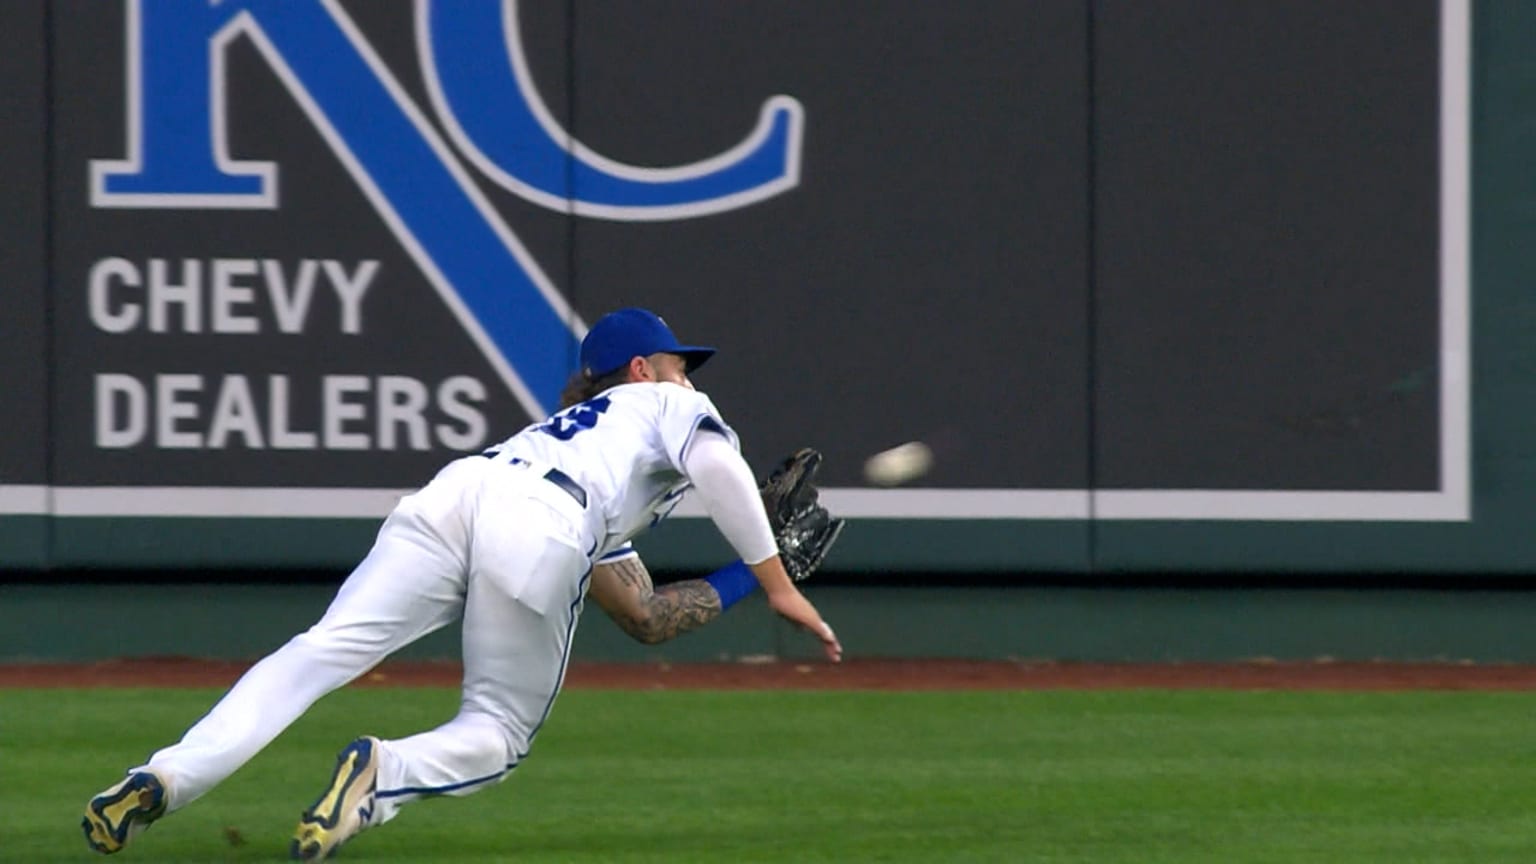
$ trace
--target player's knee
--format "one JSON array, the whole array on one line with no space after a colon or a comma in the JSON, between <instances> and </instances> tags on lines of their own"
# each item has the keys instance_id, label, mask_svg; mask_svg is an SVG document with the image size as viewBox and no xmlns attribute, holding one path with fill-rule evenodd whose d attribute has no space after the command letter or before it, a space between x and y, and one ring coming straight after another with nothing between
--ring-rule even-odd
<instances>
[{"instance_id":1,"label":"player's knee","mask_svg":"<svg viewBox=\"0 0 1536 864\"><path fill-rule=\"evenodd\" d=\"M528 738L519 722L502 712L486 711L476 706L465 704L457 721L473 739L475 743L490 759L504 765L513 765L526 753Z\"/></svg>"}]
</instances>

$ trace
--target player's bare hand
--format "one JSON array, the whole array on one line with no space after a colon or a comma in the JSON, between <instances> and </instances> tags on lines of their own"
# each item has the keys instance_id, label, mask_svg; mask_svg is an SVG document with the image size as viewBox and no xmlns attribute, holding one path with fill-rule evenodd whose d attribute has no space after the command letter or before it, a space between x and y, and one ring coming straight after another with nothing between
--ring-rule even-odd
<instances>
[{"instance_id":1,"label":"player's bare hand","mask_svg":"<svg viewBox=\"0 0 1536 864\"><path fill-rule=\"evenodd\" d=\"M768 596L770 606L780 615L804 628L822 642L825 655L830 662L840 662L842 655L842 647L833 630L821 617L813 605L796 589L773 591Z\"/></svg>"}]
</instances>

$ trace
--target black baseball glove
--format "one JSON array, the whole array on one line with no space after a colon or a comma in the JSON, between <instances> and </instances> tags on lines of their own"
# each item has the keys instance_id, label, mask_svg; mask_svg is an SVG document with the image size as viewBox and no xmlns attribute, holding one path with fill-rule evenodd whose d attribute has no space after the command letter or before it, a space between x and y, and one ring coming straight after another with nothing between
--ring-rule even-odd
<instances>
[{"instance_id":1,"label":"black baseball glove","mask_svg":"<svg viewBox=\"0 0 1536 864\"><path fill-rule=\"evenodd\" d=\"M819 501L819 493L813 482L823 455L812 448L801 448L784 460L760 486L760 492L785 568L792 580L799 582L811 576L821 564L845 526L845 520L833 518L829 512Z\"/></svg>"}]
</instances>

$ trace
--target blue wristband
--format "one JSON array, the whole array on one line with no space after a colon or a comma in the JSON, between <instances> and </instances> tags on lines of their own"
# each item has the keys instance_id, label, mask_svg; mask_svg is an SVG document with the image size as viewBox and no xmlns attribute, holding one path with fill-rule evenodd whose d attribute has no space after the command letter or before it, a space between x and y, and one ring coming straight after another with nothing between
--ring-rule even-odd
<instances>
[{"instance_id":1,"label":"blue wristband","mask_svg":"<svg viewBox=\"0 0 1536 864\"><path fill-rule=\"evenodd\" d=\"M743 561L739 560L704 577L704 581L708 582L716 591L721 601L722 611L729 608L749 594L758 587L758 582L747 565Z\"/></svg>"}]
</instances>

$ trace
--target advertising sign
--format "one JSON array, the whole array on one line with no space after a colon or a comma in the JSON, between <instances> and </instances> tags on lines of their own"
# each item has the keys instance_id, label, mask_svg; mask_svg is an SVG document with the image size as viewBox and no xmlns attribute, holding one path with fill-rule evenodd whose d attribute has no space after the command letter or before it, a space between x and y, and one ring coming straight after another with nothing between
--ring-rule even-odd
<instances>
[{"instance_id":1,"label":"advertising sign","mask_svg":"<svg viewBox=\"0 0 1536 864\"><path fill-rule=\"evenodd\" d=\"M828 484L855 488L865 455L914 438L941 451L928 487L1047 489L1046 515L1081 515L1085 498L1086 84L1082 10L1074 3L940 5L873 21L856 9L808 2L729 4L702 16L692 4L582 6L577 24L550 4L235 2L195 10L178 0L130 0L115 10L80 0L58 15L55 325L61 353L57 406L60 513L267 516L274 500L293 515L376 516L391 491L419 484L447 457L484 447L553 409L588 321L621 304L654 307L690 339L720 343L722 358L701 379L763 466L805 442L828 452ZM899 515L944 515L954 496L905 490L873 493L869 507ZM1011 445L977 453L971 443L977 422L1005 431ZM970 46L963 56L941 49L940 31Z\"/></svg>"},{"instance_id":2,"label":"advertising sign","mask_svg":"<svg viewBox=\"0 0 1536 864\"><path fill-rule=\"evenodd\" d=\"M825 501L863 530L847 532L837 567L1092 569L1174 566L1188 559L1186 523L1466 523L1472 517L1470 211L1470 0L829 4L817 0L520 3L515 0L53 0L47 35L17 43L5 170L25 201L1 232L21 302L6 326L6 399L20 421L0 440L0 510L53 514L57 561L349 562L375 521L404 493L460 454L478 452L554 409L589 323L614 307L643 305L659 312L685 340L721 348L697 379L738 432L756 471L805 444L826 453ZM933 467L893 488L878 484L862 468L870 455L922 441ZM656 559L702 563L698 507L680 506L681 538ZM42 33L41 12L5 11L17 30Z\"/></svg>"}]
</instances>

